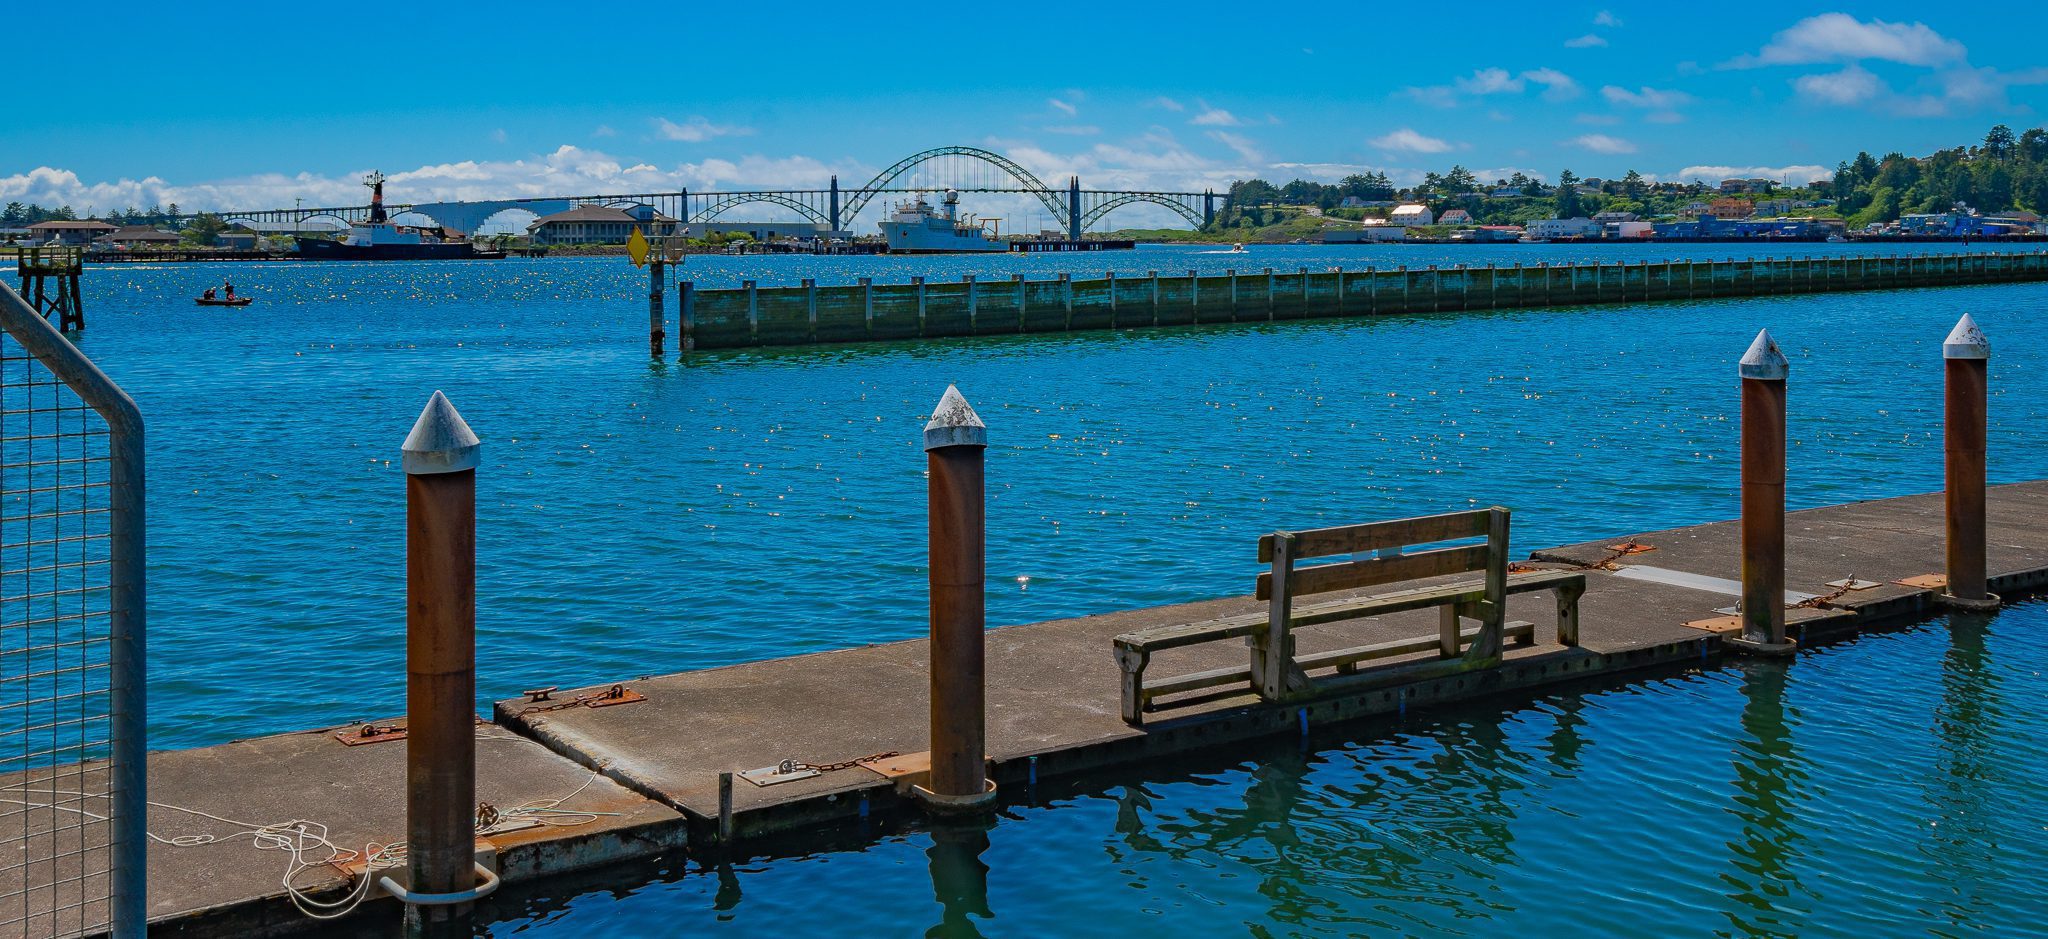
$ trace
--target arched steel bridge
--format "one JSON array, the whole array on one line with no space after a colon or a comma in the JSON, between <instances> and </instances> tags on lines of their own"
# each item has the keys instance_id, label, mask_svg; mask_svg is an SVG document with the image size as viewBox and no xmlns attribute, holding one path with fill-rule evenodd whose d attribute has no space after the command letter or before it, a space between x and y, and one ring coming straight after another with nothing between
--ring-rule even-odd
<instances>
[{"instance_id":1,"label":"arched steel bridge","mask_svg":"<svg viewBox=\"0 0 2048 939\"><path fill-rule=\"evenodd\" d=\"M951 189L969 193L1010 193L1031 195L1077 241L1084 229L1119 208L1139 204L1163 205L1194 226L1201 226L1212 220L1219 203L1228 199L1213 192L1082 190L1078 176L1070 176L1065 187L1055 189L1005 155L977 147L951 146L922 151L896 162L858 189L841 189L834 175L826 188L712 192L689 191L522 198L502 200L386 205L392 215L416 214L458 231L473 232L489 218L512 209L547 215L579 205L649 205L662 214L688 222L711 222L739 205L770 204L789 209L825 230L840 231L877 197L889 194L919 194ZM295 224L322 218L353 222L367 218L368 206L351 207L312 207L216 213L226 220L273 224Z\"/></svg>"}]
</instances>

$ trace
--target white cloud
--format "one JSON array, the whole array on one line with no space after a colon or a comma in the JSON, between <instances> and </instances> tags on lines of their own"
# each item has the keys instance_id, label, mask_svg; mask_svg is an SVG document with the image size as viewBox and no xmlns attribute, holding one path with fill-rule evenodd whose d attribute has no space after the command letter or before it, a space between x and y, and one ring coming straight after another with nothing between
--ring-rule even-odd
<instances>
[{"instance_id":1,"label":"white cloud","mask_svg":"<svg viewBox=\"0 0 2048 939\"><path fill-rule=\"evenodd\" d=\"M1520 93L1526 84L1523 79L1511 76L1506 70L1499 68L1486 68L1475 71L1471 77L1454 80L1454 84L1459 91L1473 95L1481 95L1497 93Z\"/></svg>"},{"instance_id":2,"label":"white cloud","mask_svg":"<svg viewBox=\"0 0 2048 939\"><path fill-rule=\"evenodd\" d=\"M1061 112L1068 116L1075 116L1078 112L1076 105L1072 103L1055 98L1047 100L1048 106Z\"/></svg>"},{"instance_id":3,"label":"white cloud","mask_svg":"<svg viewBox=\"0 0 2048 939\"><path fill-rule=\"evenodd\" d=\"M1687 181L1697 179L1713 182L1725 178L1762 178L1777 179L1797 186L1814 180L1831 178L1834 170L1818 165L1756 166L1697 165L1685 167L1676 174L1674 178Z\"/></svg>"},{"instance_id":4,"label":"white cloud","mask_svg":"<svg viewBox=\"0 0 2048 939\"><path fill-rule=\"evenodd\" d=\"M1554 102L1568 100L1577 96L1581 90L1573 79L1561 72L1550 68L1540 68L1522 73L1522 77L1529 81L1546 86L1542 96L1545 100Z\"/></svg>"},{"instance_id":5,"label":"white cloud","mask_svg":"<svg viewBox=\"0 0 2048 939\"><path fill-rule=\"evenodd\" d=\"M1242 126L1243 122L1229 111L1219 108L1212 107L1205 102L1198 101L1197 106L1200 110L1188 123L1199 126Z\"/></svg>"},{"instance_id":6,"label":"white cloud","mask_svg":"<svg viewBox=\"0 0 2048 939\"><path fill-rule=\"evenodd\" d=\"M1521 94L1530 84L1543 85L1542 98L1553 102L1571 99L1579 94L1579 87L1573 79L1558 70L1546 67L1515 73L1496 67L1477 69L1470 76L1454 79L1451 85L1406 87L1397 93L1430 106L1448 108L1457 107L1465 97L1479 97L1501 94Z\"/></svg>"},{"instance_id":7,"label":"white cloud","mask_svg":"<svg viewBox=\"0 0 2048 939\"><path fill-rule=\"evenodd\" d=\"M1679 91L1654 89L1646 86L1634 91L1609 84L1601 89L1602 96L1609 102L1617 106L1661 110L1670 110L1690 103L1694 100L1691 95Z\"/></svg>"},{"instance_id":8,"label":"white cloud","mask_svg":"<svg viewBox=\"0 0 2048 939\"><path fill-rule=\"evenodd\" d=\"M1208 132L1208 136L1223 143L1234 151L1243 160L1249 163L1263 163L1264 155L1243 135L1218 130Z\"/></svg>"},{"instance_id":9,"label":"white cloud","mask_svg":"<svg viewBox=\"0 0 2048 939\"><path fill-rule=\"evenodd\" d=\"M1793 81L1794 88L1800 98L1811 103L1838 106L1859 105L1889 93L1889 88L1874 74L1858 65L1852 64L1837 72L1801 76Z\"/></svg>"},{"instance_id":10,"label":"white cloud","mask_svg":"<svg viewBox=\"0 0 2048 939\"><path fill-rule=\"evenodd\" d=\"M1174 112L1181 112L1185 110L1185 105L1170 97L1160 96L1152 99L1146 104Z\"/></svg>"},{"instance_id":11,"label":"white cloud","mask_svg":"<svg viewBox=\"0 0 2048 939\"><path fill-rule=\"evenodd\" d=\"M1615 115L1603 114L1581 114L1574 117L1575 122L1588 125L1611 126L1621 123L1621 118Z\"/></svg>"},{"instance_id":12,"label":"white cloud","mask_svg":"<svg viewBox=\"0 0 2048 939\"><path fill-rule=\"evenodd\" d=\"M1594 25L1609 27L1619 27L1623 25L1621 20L1616 17L1609 11L1605 10L1601 10L1596 15L1593 20Z\"/></svg>"},{"instance_id":13,"label":"white cloud","mask_svg":"<svg viewBox=\"0 0 2048 939\"><path fill-rule=\"evenodd\" d=\"M1589 33L1565 41L1564 45L1569 48L1581 48L1604 47L1610 45L1604 37L1594 33Z\"/></svg>"},{"instance_id":14,"label":"white cloud","mask_svg":"<svg viewBox=\"0 0 2048 939\"><path fill-rule=\"evenodd\" d=\"M701 116L693 116L680 124L664 118L654 118L654 124L657 135L663 139L688 142L702 142L718 137L751 135L756 132L751 127L715 124Z\"/></svg>"},{"instance_id":15,"label":"white cloud","mask_svg":"<svg viewBox=\"0 0 2048 939\"><path fill-rule=\"evenodd\" d=\"M1453 146L1445 140L1424 135L1410 128L1401 128L1375 138L1369 139L1369 143L1384 150L1425 154L1449 152Z\"/></svg>"},{"instance_id":16,"label":"white cloud","mask_svg":"<svg viewBox=\"0 0 2048 939\"><path fill-rule=\"evenodd\" d=\"M1818 107L1863 107L1904 117L1937 117L1970 110L2005 110L2009 108L2008 89L2015 86L2048 83L2048 69L2038 68L2011 72L1964 66L1937 71L1921 82L1917 91L1910 93L1897 92L1883 79L1853 62L1839 71L1799 76L1791 82L1799 100Z\"/></svg>"},{"instance_id":17,"label":"white cloud","mask_svg":"<svg viewBox=\"0 0 2048 939\"><path fill-rule=\"evenodd\" d=\"M1603 134L1586 134L1565 142L1570 145L1574 145L1597 153L1608 154L1626 154L1636 152L1637 148L1633 143L1627 140Z\"/></svg>"},{"instance_id":18,"label":"white cloud","mask_svg":"<svg viewBox=\"0 0 2048 939\"><path fill-rule=\"evenodd\" d=\"M1737 68L1858 61L1873 59L1914 66L1935 67L1964 62L1967 52L1962 43L1945 37L1922 23L1892 23L1874 19L1866 23L1848 14L1836 12L1811 16L1776 34L1760 52L1731 61L1729 65Z\"/></svg>"},{"instance_id":19,"label":"white cloud","mask_svg":"<svg viewBox=\"0 0 2048 939\"><path fill-rule=\"evenodd\" d=\"M497 143L504 143L509 140L507 132L504 128L496 128L491 135L491 139Z\"/></svg>"},{"instance_id":20,"label":"white cloud","mask_svg":"<svg viewBox=\"0 0 2048 939\"><path fill-rule=\"evenodd\" d=\"M592 132L592 137L605 138L616 136L617 131L608 125L601 125Z\"/></svg>"}]
</instances>

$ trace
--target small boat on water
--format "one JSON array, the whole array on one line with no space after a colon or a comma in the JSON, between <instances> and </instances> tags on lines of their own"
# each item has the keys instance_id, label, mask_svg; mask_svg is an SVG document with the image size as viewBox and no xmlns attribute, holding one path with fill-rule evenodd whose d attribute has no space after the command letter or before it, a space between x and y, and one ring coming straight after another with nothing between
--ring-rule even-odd
<instances>
[{"instance_id":1,"label":"small boat on water","mask_svg":"<svg viewBox=\"0 0 2048 939\"><path fill-rule=\"evenodd\" d=\"M231 298L211 297L201 297L195 298L195 304L202 306L235 307L246 307L253 303L253 298L245 296L239 296Z\"/></svg>"}]
</instances>

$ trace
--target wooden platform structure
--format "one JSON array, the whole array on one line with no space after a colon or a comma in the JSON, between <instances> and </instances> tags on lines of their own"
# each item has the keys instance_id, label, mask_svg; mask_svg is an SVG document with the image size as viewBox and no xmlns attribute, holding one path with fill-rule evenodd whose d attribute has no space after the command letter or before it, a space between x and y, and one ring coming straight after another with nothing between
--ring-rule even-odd
<instances>
[{"instance_id":1,"label":"wooden platform structure","mask_svg":"<svg viewBox=\"0 0 2048 939\"><path fill-rule=\"evenodd\" d=\"M927 644L917 639L625 681L620 686L644 699L614 707L611 681L537 701L518 695L496 703L496 724L478 725L478 795L499 810L555 801L579 823L491 830L478 847L512 889L682 848L701 858L717 853L722 806L739 840L780 831L775 850L812 851L798 829L914 809L902 794L926 766ZM1739 566L1738 523L1726 521L1665 531L1629 532L1536 552L1519 569L1583 577L1578 645L1564 644L1554 615L1533 616L1532 644L1504 646L1497 666L1445 672L1436 642L1442 616L1433 608L1391 610L1335 621L1298 634L1303 656L1429 635L1425 648L1385 659L1393 673L1365 688L1342 685L1272 703L1241 685L1138 727L1121 719L1122 677L1111 650L1116 636L1179 624L1270 614L1270 604L1248 596L997 628L987 634L989 747L993 776L1010 798L1026 798L1037 779L1115 767L1142 767L1155 758L1485 696L1533 695L1548 685L1600 675L1617 682L1650 665L1708 667L1727 650ZM234 831L189 811L265 823L296 818L328 823L338 844L387 843L404 837L404 740L346 746L333 728L151 755L151 830L166 838ZM1925 616L1943 570L1944 499L1939 493L1796 511L1788 518L1787 621L1804 644ZM286 858L241 840L150 850L150 904L158 933L181 936L263 936L297 931L313 924L293 909L278 881ZM1994 487L1989 494L1991 588L2010 599L2048 586L2048 480ZM1243 645L1214 643L1177 650L1189 668L1244 668ZM579 876L567 890L624 887L664 875L646 864ZM740 781L721 799L720 777L784 762L814 769L769 787ZM317 897L346 896L351 873L316 865L294 882ZM361 930L398 923L396 903L374 896L352 915ZM35 812L0 802L0 825L37 825ZM33 773L0 778L11 798L35 791ZM0 872L0 898L20 894L20 867ZM1462 573L1418 581L1421 588L1458 583ZM1523 595L1501 589L1504 620Z\"/></svg>"},{"instance_id":2,"label":"wooden platform structure","mask_svg":"<svg viewBox=\"0 0 2048 939\"><path fill-rule=\"evenodd\" d=\"M84 249L80 247L44 246L21 248L16 260L21 295L44 319L55 319L61 331L70 332L84 329L80 281L83 269Z\"/></svg>"}]
</instances>

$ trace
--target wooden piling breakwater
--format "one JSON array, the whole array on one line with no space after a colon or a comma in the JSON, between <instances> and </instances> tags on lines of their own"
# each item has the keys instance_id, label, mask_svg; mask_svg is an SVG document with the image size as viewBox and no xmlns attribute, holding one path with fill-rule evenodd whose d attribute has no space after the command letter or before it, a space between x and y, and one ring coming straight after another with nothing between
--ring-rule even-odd
<instances>
[{"instance_id":1,"label":"wooden piling breakwater","mask_svg":"<svg viewBox=\"0 0 2048 939\"><path fill-rule=\"evenodd\" d=\"M2048 280L2048 252L1984 252L1978 253L1559 264L1276 270L1125 274L1093 279L974 279L943 283L919 277L902 284L877 284L866 278L852 285L763 287L750 280L735 288L706 289L689 283L679 293L683 350L1158 327L1460 311L1669 301Z\"/></svg>"}]
</instances>

